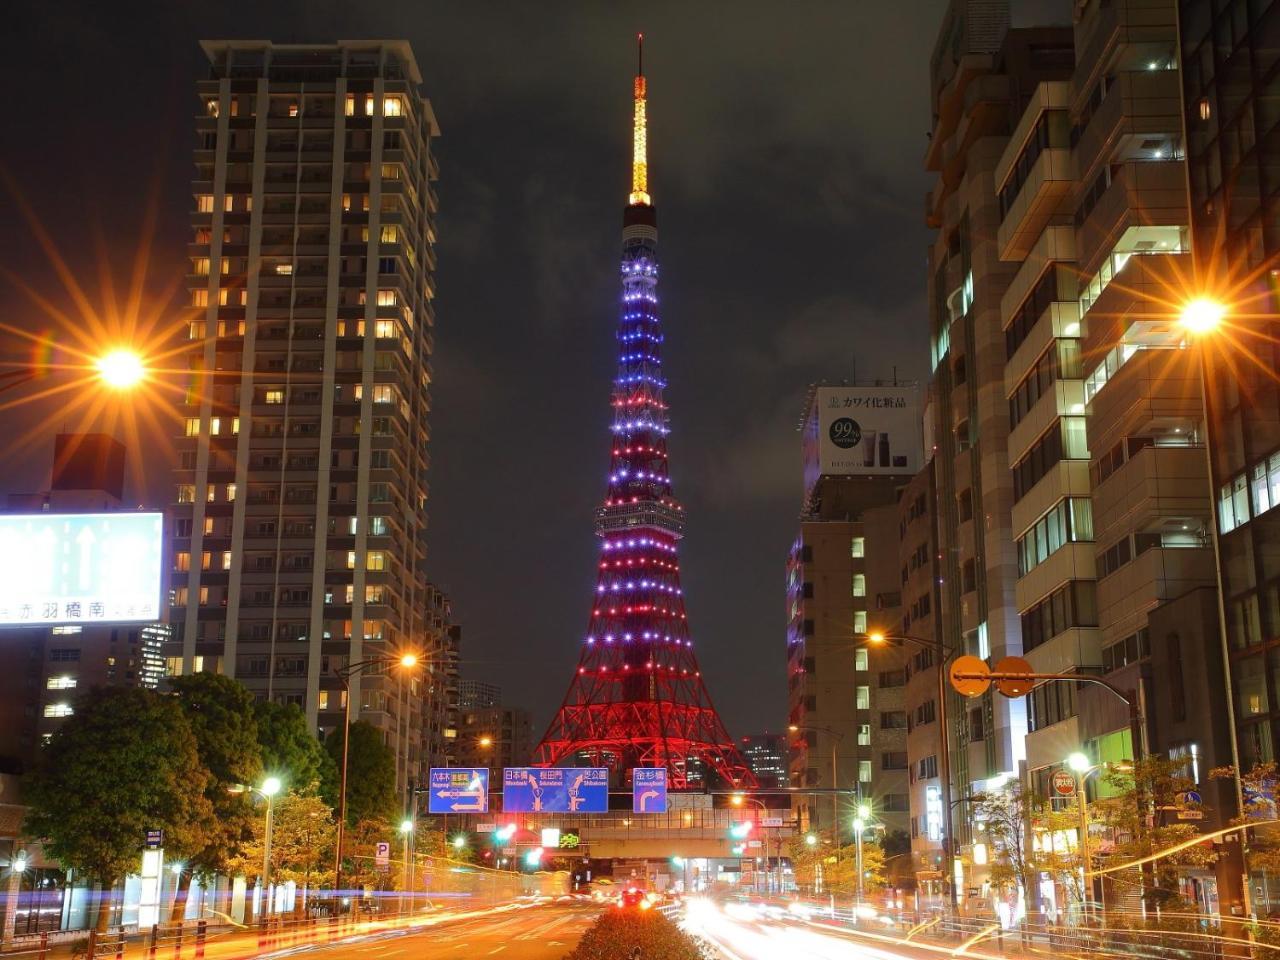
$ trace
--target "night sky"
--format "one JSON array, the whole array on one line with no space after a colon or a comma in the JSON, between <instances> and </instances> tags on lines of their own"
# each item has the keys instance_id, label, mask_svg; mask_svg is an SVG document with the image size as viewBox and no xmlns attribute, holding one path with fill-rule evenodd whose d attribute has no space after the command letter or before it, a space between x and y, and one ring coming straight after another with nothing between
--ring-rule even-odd
<instances>
[{"instance_id":1,"label":"night sky","mask_svg":"<svg viewBox=\"0 0 1280 960\"><path fill-rule=\"evenodd\" d=\"M194 81L206 73L200 38L240 38L295 42L404 37L411 41L443 131L436 146L442 171L431 486L430 575L450 592L464 632L464 676L501 682L509 702L533 708L539 733L566 690L587 620L597 556L591 516L605 489L621 213L627 196L634 34L644 31L650 119L650 185L659 214L672 475L689 517L681 571L694 640L713 699L736 737L785 723L784 566L801 499L798 421L807 384L816 379L922 377L927 374L923 199L931 181L920 168L930 122L927 67L945 0L823 3L494 3L164 2L17 4L7 11L5 144L0 155L0 322L67 341L89 325L14 200L27 203L98 310L129 314L125 294L135 261L146 263L141 314L175 326L190 230ZM52 401L4 411L0 431L7 439L0 492L34 489L46 482L54 429L84 425ZM172 491L164 444L150 431L134 481L138 502L165 505ZM1067 4L1015 1L1018 22ZM4 362L30 354L16 336L3 336ZM46 299L37 306L20 284Z\"/></svg>"}]
</instances>

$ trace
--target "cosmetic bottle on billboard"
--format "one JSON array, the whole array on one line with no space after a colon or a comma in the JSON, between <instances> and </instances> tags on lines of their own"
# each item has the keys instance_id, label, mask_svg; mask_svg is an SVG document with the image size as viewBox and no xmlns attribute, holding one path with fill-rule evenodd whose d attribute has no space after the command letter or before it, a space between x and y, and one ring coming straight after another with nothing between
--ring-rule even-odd
<instances>
[{"instance_id":1,"label":"cosmetic bottle on billboard","mask_svg":"<svg viewBox=\"0 0 1280 960\"><path fill-rule=\"evenodd\" d=\"M879 432L879 467L889 468L891 462L890 455L890 444L887 432Z\"/></svg>"},{"instance_id":2,"label":"cosmetic bottle on billboard","mask_svg":"<svg viewBox=\"0 0 1280 960\"><path fill-rule=\"evenodd\" d=\"M876 462L876 454L877 432L872 430L864 432L862 436L863 450L863 467L874 467Z\"/></svg>"}]
</instances>

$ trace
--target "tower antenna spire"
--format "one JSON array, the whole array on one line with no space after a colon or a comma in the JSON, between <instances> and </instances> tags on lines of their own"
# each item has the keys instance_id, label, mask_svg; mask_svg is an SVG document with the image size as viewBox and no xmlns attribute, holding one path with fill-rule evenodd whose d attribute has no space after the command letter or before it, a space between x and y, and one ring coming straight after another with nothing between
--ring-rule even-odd
<instances>
[{"instance_id":1,"label":"tower antenna spire","mask_svg":"<svg viewBox=\"0 0 1280 960\"><path fill-rule=\"evenodd\" d=\"M630 205L650 206L652 201L647 184L647 127L646 104L646 83L643 71L643 34L637 34L638 54L638 71L634 81L633 148L633 171L632 186L629 198Z\"/></svg>"}]
</instances>

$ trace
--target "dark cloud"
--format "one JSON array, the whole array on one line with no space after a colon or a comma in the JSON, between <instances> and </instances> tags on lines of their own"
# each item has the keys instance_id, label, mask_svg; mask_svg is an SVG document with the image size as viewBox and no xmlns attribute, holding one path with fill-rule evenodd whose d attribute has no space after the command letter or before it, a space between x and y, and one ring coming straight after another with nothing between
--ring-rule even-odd
<instances>
[{"instance_id":1,"label":"dark cloud","mask_svg":"<svg viewBox=\"0 0 1280 960\"><path fill-rule=\"evenodd\" d=\"M97 274L88 217L102 224L113 252L113 272L124 278L149 189L162 197L150 278L156 291L181 274L187 233L194 80L205 72L196 41L205 36L316 42L351 37L406 37L413 43L443 130L436 375L433 433L431 571L455 596L472 675L491 675L546 719L567 685L587 615L595 565L591 513L603 491L621 207L626 193L633 35L643 28L651 95L653 187L659 209L675 480L691 516L682 563L695 639L714 696L735 733L783 722L783 562L795 532L801 470L796 425L806 385L817 378L922 376L925 365L922 198L929 183L919 167L929 123L927 64L944 2L650 3L642 8L593 3L156 3L30 5L15 11L4 68L10 97L4 165L79 272ZM0 257L56 301L67 299L10 208L1 205ZM170 490L162 461L138 481L158 500ZM9 317L32 315L30 304L5 285L0 306ZM38 484L41 467L13 465L8 489Z\"/></svg>"}]
</instances>

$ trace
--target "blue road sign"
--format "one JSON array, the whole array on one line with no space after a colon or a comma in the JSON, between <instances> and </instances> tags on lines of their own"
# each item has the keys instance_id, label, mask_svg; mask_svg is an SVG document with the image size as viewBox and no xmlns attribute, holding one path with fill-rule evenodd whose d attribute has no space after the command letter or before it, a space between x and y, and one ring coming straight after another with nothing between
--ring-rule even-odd
<instances>
[{"instance_id":1,"label":"blue road sign","mask_svg":"<svg viewBox=\"0 0 1280 960\"><path fill-rule=\"evenodd\" d=\"M632 768L633 794L633 813L662 813L667 811L667 771L665 767L658 768Z\"/></svg>"},{"instance_id":2,"label":"blue road sign","mask_svg":"<svg viewBox=\"0 0 1280 960\"><path fill-rule=\"evenodd\" d=\"M546 812L583 813L606 812L608 808L608 770L604 768L520 768L504 768L503 779L503 812Z\"/></svg>"},{"instance_id":3,"label":"blue road sign","mask_svg":"<svg viewBox=\"0 0 1280 960\"><path fill-rule=\"evenodd\" d=\"M433 814L488 812L489 772L488 768L431 768L429 778L429 812Z\"/></svg>"}]
</instances>

